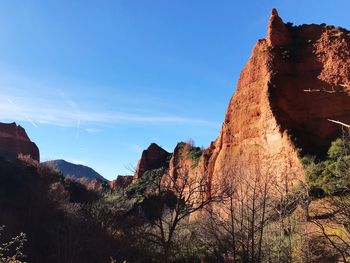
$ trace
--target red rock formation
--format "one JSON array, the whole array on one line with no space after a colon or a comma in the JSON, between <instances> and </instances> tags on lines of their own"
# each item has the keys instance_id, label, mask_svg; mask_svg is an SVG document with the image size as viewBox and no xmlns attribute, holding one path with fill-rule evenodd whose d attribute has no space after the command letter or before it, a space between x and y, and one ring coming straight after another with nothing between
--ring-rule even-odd
<instances>
[{"instance_id":1,"label":"red rock formation","mask_svg":"<svg viewBox=\"0 0 350 263\"><path fill-rule=\"evenodd\" d=\"M15 123L5 124L7 123L0 123L0 155L6 158L12 159L16 158L20 154L25 155L29 155L35 160L39 162L40 160L39 150L35 143L31 142L24 129L20 126Z\"/></svg>"},{"instance_id":2,"label":"red rock formation","mask_svg":"<svg viewBox=\"0 0 350 263\"><path fill-rule=\"evenodd\" d=\"M268 45L271 46L275 46L288 45L292 41L291 37L288 32L288 28L287 27L279 16L277 10L273 8L272 13L269 22L268 31L266 40Z\"/></svg>"},{"instance_id":3,"label":"red rock formation","mask_svg":"<svg viewBox=\"0 0 350 263\"><path fill-rule=\"evenodd\" d=\"M121 189L119 188L124 188L131 184L133 180L133 176L124 176L118 175L117 179L116 179L112 181L108 182L109 187L114 190Z\"/></svg>"},{"instance_id":4,"label":"red rock formation","mask_svg":"<svg viewBox=\"0 0 350 263\"><path fill-rule=\"evenodd\" d=\"M293 40L289 46L274 47L271 51L272 56L271 71L275 73L271 77L269 89L271 107L282 130L288 130L297 140L295 144L306 152L317 153L322 152L329 146L329 142L339 135L340 129L337 125L328 121L329 118L350 124L350 33L343 29L317 25L304 25L299 27L290 27L289 32Z\"/></svg>"},{"instance_id":5,"label":"red rock formation","mask_svg":"<svg viewBox=\"0 0 350 263\"><path fill-rule=\"evenodd\" d=\"M184 167L192 174L201 173L208 177L210 184L223 182L226 178L235 178L238 173L242 173L247 177L259 169L259 173L272 175L276 182L292 184L296 180L303 180L303 168L300 161L299 147L303 153L322 154L333 139L339 135L341 131L340 126L327 120L331 119L350 124L350 34L347 30L324 25L311 25L293 26L289 23L285 24L274 9L269 21L267 38L259 40L253 49L252 55L245 66L240 76L236 90L229 104L221 131L217 138L203 154L199 164L195 167L185 164L186 160L179 158L179 151L175 150L170 163L169 176L177 176L180 167Z\"/></svg>"},{"instance_id":6,"label":"red rock formation","mask_svg":"<svg viewBox=\"0 0 350 263\"><path fill-rule=\"evenodd\" d=\"M98 178L95 178L91 181L86 181L85 183L81 181L79 182L85 185L87 185L87 189L90 190L92 190L99 191L104 189L109 186L107 182L103 180Z\"/></svg>"},{"instance_id":7,"label":"red rock formation","mask_svg":"<svg viewBox=\"0 0 350 263\"><path fill-rule=\"evenodd\" d=\"M201 157L203 150L189 143L181 142L176 146L169 162L168 172L168 176L175 178L177 178L182 175L187 174L193 175L203 169L199 169L200 165Z\"/></svg>"},{"instance_id":8,"label":"red rock formation","mask_svg":"<svg viewBox=\"0 0 350 263\"><path fill-rule=\"evenodd\" d=\"M144 172L150 170L159 168L163 166L166 162L170 154L162 148L157 145L157 144L153 143L145 150L144 150L138 163L136 171L135 170L134 180L136 180L142 176Z\"/></svg>"},{"instance_id":9,"label":"red rock formation","mask_svg":"<svg viewBox=\"0 0 350 263\"><path fill-rule=\"evenodd\" d=\"M258 166L263 169L273 171L277 179L283 179L286 174L291 175L290 180L303 179L303 172L297 148L301 148L303 152L321 154L334 138L339 135L340 127L327 119L334 119L350 124L350 37L348 31L320 25L305 25L294 27L289 24L284 24L274 8L270 19L267 38L258 41L249 60L245 66L240 76L236 91L231 100L227 110L224 123L220 134L207 151L208 156L206 170L214 181L226 176L237 165L243 165L246 170Z\"/></svg>"}]
</instances>

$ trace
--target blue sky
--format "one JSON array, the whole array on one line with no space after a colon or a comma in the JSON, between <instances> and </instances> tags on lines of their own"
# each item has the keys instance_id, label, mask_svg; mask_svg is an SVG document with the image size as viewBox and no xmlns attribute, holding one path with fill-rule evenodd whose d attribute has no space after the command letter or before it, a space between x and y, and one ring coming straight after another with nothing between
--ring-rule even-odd
<instances>
[{"instance_id":1,"label":"blue sky","mask_svg":"<svg viewBox=\"0 0 350 263\"><path fill-rule=\"evenodd\" d=\"M0 1L0 121L7 122L15 121L24 127L32 140L39 146L42 160L62 159L90 166L108 179L113 179L119 174L131 174L128 168L136 166L141 153L152 141L171 152L178 142L193 139L197 145L207 147L217 136L230 98L234 91L239 74L257 39L265 37L268 19L272 8L276 7L284 21L296 24L309 23L325 23L350 28L350 1L278 0L272 1L256 0L234 1L160 0L84 1Z\"/></svg>"}]
</instances>

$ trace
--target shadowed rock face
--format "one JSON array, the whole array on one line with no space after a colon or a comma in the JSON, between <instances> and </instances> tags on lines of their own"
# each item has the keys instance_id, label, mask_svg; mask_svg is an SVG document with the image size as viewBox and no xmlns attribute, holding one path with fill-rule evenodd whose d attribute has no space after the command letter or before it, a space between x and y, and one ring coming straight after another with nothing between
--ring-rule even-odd
<instances>
[{"instance_id":1,"label":"shadowed rock face","mask_svg":"<svg viewBox=\"0 0 350 263\"><path fill-rule=\"evenodd\" d=\"M131 184L133 180L133 176L125 175L119 175L118 174L117 179L114 180L109 182L108 184L110 188L115 190L117 189L124 188Z\"/></svg>"},{"instance_id":2,"label":"shadowed rock face","mask_svg":"<svg viewBox=\"0 0 350 263\"><path fill-rule=\"evenodd\" d=\"M331 140L340 135L339 126L329 121L331 119L350 124L350 32L343 29L319 25L303 25L298 27L288 27L287 33L292 41L286 45L273 47L270 51L272 55L271 68L272 74L269 86L270 102L272 110L281 130L288 130L295 140L296 146L302 149L304 153L321 154L325 152Z\"/></svg>"},{"instance_id":3,"label":"shadowed rock face","mask_svg":"<svg viewBox=\"0 0 350 263\"><path fill-rule=\"evenodd\" d=\"M276 183L286 181L285 175L290 175L289 181L303 180L303 169L300 159L299 151L320 155L324 153L332 140L340 134L341 127L327 119L335 120L350 124L350 34L347 30L324 25L309 25L293 26L289 23L285 24L274 8L269 21L267 38L258 41L254 47L251 56L240 75L236 90L228 106L220 134L217 138L202 155L199 164L194 168L188 167L190 174L202 174L208 177L209 184L219 182L228 177L234 177L242 166L245 174L249 174L259 168L261 174L273 173ZM176 157L176 150L171 160L179 160L173 166L182 167L186 161ZM168 174L172 177L173 171L179 170L172 166Z\"/></svg>"},{"instance_id":4,"label":"shadowed rock face","mask_svg":"<svg viewBox=\"0 0 350 263\"><path fill-rule=\"evenodd\" d=\"M166 162L168 158L171 154L166 151L165 150L154 143L153 143L145 150L144 150L138 163L134 176L134 180L136 180L142 176L145 171L156 169L162 167Z\"/></svg>"},{"instance_id":5,"label":"shadowed rock face","mask_svg":"<svg viewBox=\"0 0 350 263\"><path fill-rule=\"evenodd\" d=\"M40 161L39 150L35 143L31 142L25 130L20 126L15 123L0 123L0 156L4 157L7 159L16 159L19 154L30 155L35 161Z\"/></svg>"}]
</instances>

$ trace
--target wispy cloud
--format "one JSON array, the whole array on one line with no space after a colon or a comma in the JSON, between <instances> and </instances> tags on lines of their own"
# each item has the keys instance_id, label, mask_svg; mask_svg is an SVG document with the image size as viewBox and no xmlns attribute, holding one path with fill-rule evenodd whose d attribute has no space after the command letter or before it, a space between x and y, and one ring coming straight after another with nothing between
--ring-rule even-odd
<instances>
[{"instance_id":1,"label":"wispy cloud","mask_svg":"<svg viewBox=\"0 0 350 263\"><path fill-rule=\"evenodd\" d=\"M86 128L85 131L89 133L97 133L101 132L101 129L91 128Z\"/></svg>"},{"instance_id":2,"label":"wispy cloud","mask_svg":"<svg viewBox=\"0 0 350 263\"><path fill-rule=\"evenodd\" d=\"M72 97L66 93L72 85L68 83L67 85L49 83L6 73L0 67L0 119L5 120L9 120L26 121L35 127L42 124L70 127L76 128L76 138L79 138L79 132L81 127L90 127L84 130L91 133L97 133L96 126L101 125L143 124L150 125L173 125L210 126L217 127L219 123L211 121L205 119L183 116L176 110L169 111L169 107L165 107L162 103L158 105L159 97L156 104L151 98L136 98L141 104L128 105L123 98L116 101L112 105L110 100L107 106L104 102L105 95L102 97L97 96L93 101L84 100L84 93L77 93ZM146 104L141 103L142 101L153 102ZM63 87L69 87L66 89L60 88L59 85Z\"/></svg>"},{"instance_id":3,"label":"wispy cloud","mask_svg":"<svg viewBox=\"0 0 350 263\"><path fill-rule=\"evenodd\" d=\"M170 115L159 115L139 114L117 111L119 112L107 112L74 110L70 107L67 107L49 99L28 98L18 97L14 98L4 97L0 97L0 118L22 121L27 121L36 127L36 123L70 127L74 127L77 128L77 137L79 136L78 133L81 123L88 124L133 124L174 125L181 124L207 126L217 126L218 123L201 119ZM92 130L86 131L93 132Z\"/></svg>"},{"instance_id":4,"label":"wispy cloud","mask_svg":"<svg viewBox=\"0 0 350 263\"><path fill-rule=\"evenodd\" d=\"M72 111L76 113L80 113L80 111L77 103L74 101L68 98L65 93L61 90L58 90L58 94L59 94L63 101ZM78 119L76 121L76 139L79 139L80 135L80 127L81 121L82 120Z\"/></svg>"},{"instance_id":5,"label":"wispy cloud","mask_svg":"<svg viewBox=\"0 0 350 263\"><path fill-rule=\"evenodd\" d=\"M14 110L16 110L17 114L21 116L24 120L29 122L30 123L35 127L37 127L37 124L24 112L22 110L20 106L15 104L10 98L7 98L8 103L11 105Z\"/></svg>"},{"instance_id":6,"label":"wispy cloud","mask_svg":"<svg viewBox=\"0 0 350 263\"><path fill-rule=\"evenodd\" d=\"M77 120L76 133L76 138L79 139L80 135L80 119Z\"/></svg>"}]
</instances>

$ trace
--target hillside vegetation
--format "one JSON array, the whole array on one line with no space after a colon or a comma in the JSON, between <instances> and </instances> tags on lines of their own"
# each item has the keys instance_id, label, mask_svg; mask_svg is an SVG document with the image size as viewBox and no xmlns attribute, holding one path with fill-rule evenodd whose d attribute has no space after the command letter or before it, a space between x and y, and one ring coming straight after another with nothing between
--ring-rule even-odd
<instances>
[{"instance_id":1,"label":"hillside vegetation","mask_svg":"<svg viewBox=\"0 0 350 263\"><path fill-rule=\"evenodd\" d=\"M146 172L137 182L118 190L105 189L97 191L89 190L78 182L64 177L56 171L29 159L11 162L0 159L0 223L6 227L0 227L0 244L13 240L12 247L0 247L0 254L4 263L9 258L32 262L296 262L348 262L350 250L350 212L349 183L350 151L348 136L333 141L326 158L320 159L316 156L305 156L303 160L306 178L305 183L300 183L287 195L280 198L271 198L267 193L268 183L257 178L239 186L247 189L239 192L236 186L228 183L210 197L203 195L204 181L184 175L165 184L162 177L166 168L160 168Z\"/></svg>"}]
</instances>

